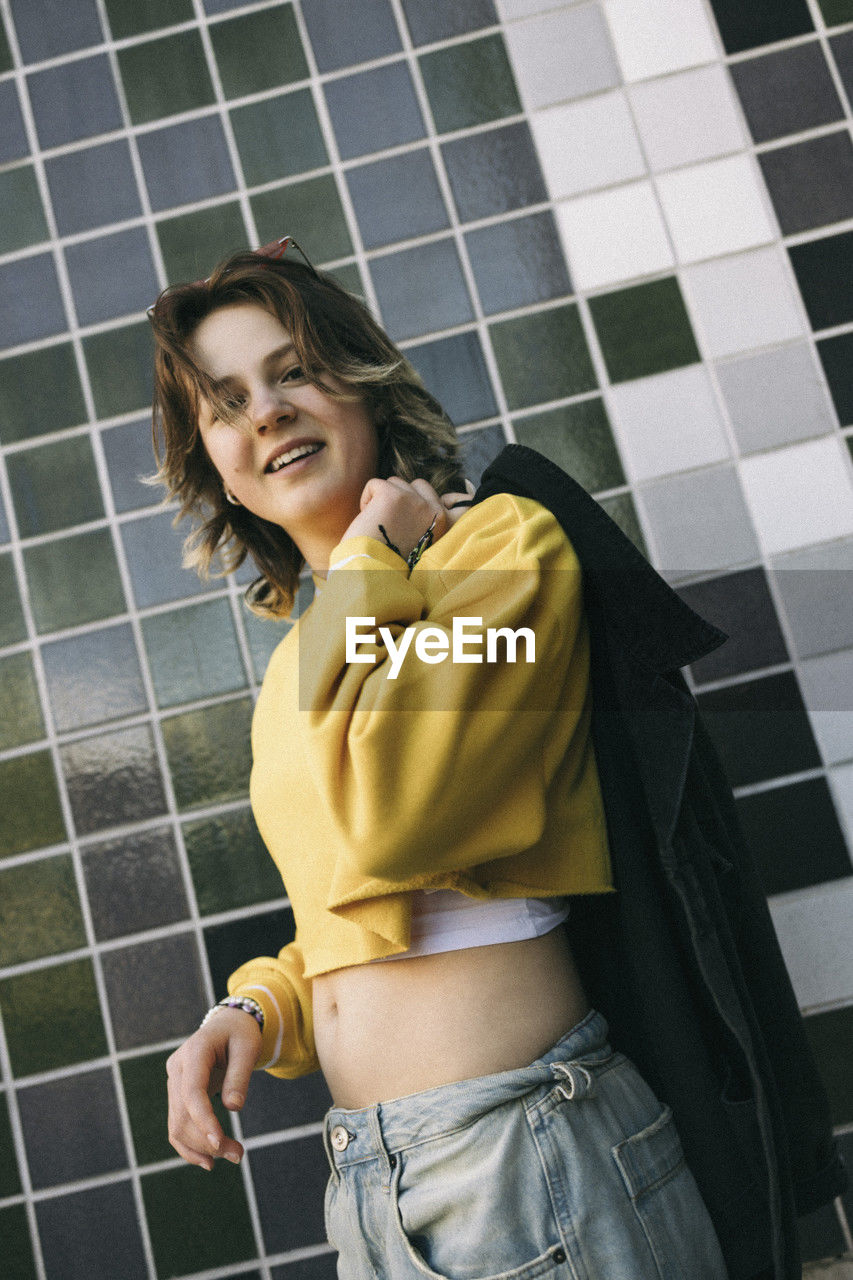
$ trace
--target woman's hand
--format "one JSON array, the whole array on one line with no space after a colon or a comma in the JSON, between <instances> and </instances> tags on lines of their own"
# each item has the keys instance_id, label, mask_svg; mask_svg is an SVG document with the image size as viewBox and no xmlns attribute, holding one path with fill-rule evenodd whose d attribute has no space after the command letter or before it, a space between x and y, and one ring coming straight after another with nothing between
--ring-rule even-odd
<instances>
[{"instance_id":1,"label":"woman's hand","mask_svg":"<svg viewBox=\"0 0 853 1280\"><path fill-rule=\"evenodd\" d=\"M410 483L397 476L391 476L387 480L376 478L370 479L361 494L359 514L351 523L342 537L367 536L384 541L379 526L383 525L389 538L406 559L435 518L432 541L436 542L467 508L461 507L452 512L448 509L454 502L466 500L469 494L446 494L441 497L425 479L416 479Z\"/></svg>"},{"instance_id":2,"label":"woman's hand","mask_svg":"<svg viewBox=\"0 0 853 1280\"><path fill-rule=\"evenodd\" d=\"M195 1033L167 1059L169 1114L169 1142L186 1161L211 1171L214 1157L223 1157L237 1164L243 1155L243 1147L239 1142L226 1136L214 1112L210 1098L221 1091L223 1104L228 1110L239 1111L244 1103L252 1071L257 1060L261 1043L261 1031L257 1021L243 1010L222 1008L205 1026Z\"/></svg>"}]
</instances>

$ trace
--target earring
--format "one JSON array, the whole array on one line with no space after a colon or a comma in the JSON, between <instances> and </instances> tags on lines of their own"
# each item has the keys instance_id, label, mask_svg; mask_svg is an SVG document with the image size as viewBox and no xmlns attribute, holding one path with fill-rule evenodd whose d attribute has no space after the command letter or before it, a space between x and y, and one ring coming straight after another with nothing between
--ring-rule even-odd
<instances>
[{"instance_id":1,"label":"earring","mask_svg":"<svg viewBox=\"0 0 853 1280\"><path fill-rule=\"evenodd\" d=\"M239 499L237 499L227 486L224 486L224 495L228 503L235 506L241 506L242 504Z\"/></svg>"}]
</instances>

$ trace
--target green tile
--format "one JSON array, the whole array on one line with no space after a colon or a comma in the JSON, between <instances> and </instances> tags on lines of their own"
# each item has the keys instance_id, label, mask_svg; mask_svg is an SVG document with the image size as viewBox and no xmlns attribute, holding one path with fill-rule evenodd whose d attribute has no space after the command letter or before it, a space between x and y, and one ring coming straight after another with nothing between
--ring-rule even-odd
<instances>
[{"instance_id":1,"label":"green tile","mask_svg":"<svg viewBox=\"0 0 853 1280\"><path fill-rule=\"evenodd\" d=\"M182 829L200 913L206 915L276 899L285 895L281 877L259 834L250 810L242 809L206 819L186 823Z\"/></svg>"},{"instance_id":2,"label":"green tile","mask_svg":"<svg viewBox=\"0 0 853 1280\"><path fill-rule=\"evenodd\" d=\"M103 529L76 535L25 549L24 558L36 628L40 634L124 613L126 605L111 537L108 530Z\"/></svg>"},{"instance_id":3,"label":"green tile","mask_svg":"<svg viewBox=\"0 0 853 1280\"><path fill-rule=\"evenodd\" d=\"M218 1160L212 1173L190 1166L144 1175L141 1180L143 1199L157 1272L160 1277L178 1276L237 1263L255 1257L255 1243L240 1168Z\"/></svg>"},{"instance_id":4,"label":"green tile","mask_svg":"<svg viewBox=\"0 0 853 1280\"><path fill-rule=\"evenodd\" d=\"M215 92L208 70L200 35L195 31L189 31L118 50L118 61L132 123L139 124L215 103Z\"/></svg>"},{"instance_id":5,"label":"green tile","mask_svg":"<svg viewBox=\"0 0 853 1280\"><path fill-rule=\"evenodd\" d=\"M17 757L0 763L0 858L63 842L66 835L55 775L50 753L46 750Z\"/></svg>"},{"instance_id":6,"label":"green tile","mask_svg":"<svg viewBox=\"0 0 853 1280\"><path fill-rule=\"evenodd\" d=\"M614 383L639 378L697 362L700 357L678 283L674 276L649 283L619 290L589 299L589 304L610 378Z\"/></svg>"},{"instance_id":7,"label":"green tile","mask_svg":"<svg viewBox=\"0 0 853 1280\"><path fill-rule=\"evenodd\" d=\"M620 494L603 499L600 504L607 513L648 560L649 552L642 531L634 502L630 493Z\"/></svg>"},{"instance_id":8,"label":"green tile","mask_svg":"<svg viewBox=\"0 0 853 1280\"><path fill-rule=\"evenodd\" d=\"M520 113L522 108L502 36L495 33L483 38L455 45L421 56L419 60L436 128L441 133L473 126Z\"/></svg>"},{"instance_id":9,"label":"green tile","mask_svg":"<svg viewBox=\"0 0 853 1280\"><path fill-rule=\"evenodd\" d=\"M168 1141L167 1118L166 1061L171 1051L128 1058L121 1062L120 1068L137 1162L143 1165L174 1158L175 1150ZM230 1117L217 1096L213 1101L214 1110L226 1133L233 1133Z\"/></svg>"},{"instance_id":10,"label":"green tile","mask_svg":"<svg viewBox=\"0 0 853 1280\"><path fill-rule=\"evenodd\" d=\"M8 552L0 554L0 599L2 606L0 613L0 647L16 643L26 638L26 625L21 605L12 555Z\"/></svg>"},{"instance_id":11,"label":"green tile","mask_svg":"<svg viewBox=\"0 0 853 1280\"><path fill-rule=\"evenodd\" d=\"M6 444L81 424L88 419L72 345L64 342L34 352L0 360L0 402L4 406L0 424L0 441Z\"/></svg>"},{"instance_id":12,"label":"green tile","mask_svg":"<svg viewBox=\"0 0 853 1280\"><path fill-rule=\"evenodd\" d=\"M148 617L142 624L158 705L168 707L216 694L230 692L245 687L247 680L239 649L230 607L226 600L217 600Z\"/></svg>"},{"instance_id":13,"label":"green tile","mask_svg":"<svg viewBox=\"0 0 853 1280\"><path fill-rule=\"evenodd\" d=\"M310 74L291 3L211 24L209 30L226 98L239 97L306 79Z\"/></svg>"},{"instance_id":14,"label":"green tile","mask_svg":"<svg viewBox=\"0 0 853 1280\"><path fill-rule=\"evenodd\" d=\"M71 950L86 945L86 934L70 855L59 855L0 871L0 966L7 966Z\"/></svg>"},{"instance_id":15,"label":"green tile","mask_svg":"<svg viewBox=\"0 0 853 1280\"><path fill-rule=\"evenodd\" d=\"M0 221L0 253L11 252L48 239L49 233L33 166L27 164L21 167L0 172L0 206L3 210L3 217Z\"/></svg>"},{"instance_id":16,"label":"green tile","mask_svg":"<svg viewBox=\"0 0 853 1280\"><path fill-rule=\"evenodd\" d=\"M206 277L220 260L239 250L248 247L245 227L239 203L235 201L203 210L158 221L156 225L168 281L173 284Z\"/></svg>"},{"instance_id":17,"label":"green tile","mask_svg":"<svg viewBox=\"0 0 853 1280\"><path fill-rule=\"evenodd\" d=\"M262 618L245 611L243 618L255 678L260 684L272 653L293 625L290 621Z\"/></svg>"},{"instance_id":18,"label":"green tile","mask_svg":"<svg viewBox=\"0 0 853 1280\"><path fill-rule=\"evenodd\" d=\"M806 1017L804 1023L829 1100L833 1126L853 1124L853 1077L850 1072L849 1047L853 1039L853 1005Z\"/></svg>"},{"instance_id":19,"label":"green tile","mask_svg":"<svg viewBox=\"0 0 853 1280\"><path fill-rule=\"evenodd\" d=\"M56 531L70 526L104 518L105 514L91 442L88 436L80 436L40 446L9 455L7 464L15 509L21 536L26 537Z\"/></svg>"},{"instance_id":20,"label":"green tile","mask_svg":"<svg viewBox=\"0 0 853 1280\"><path fill-rule=\"evenodd\" d=\"M539 451L565 470L589 492L596 492L625 484L625 477L602 398L596 398L515 419L513 425L518 442Z\"/></svg>"},{"instance_id":21,"label":"green tile","mask_svg":"<svg viewBox=\"0 0 853 1280\"><path fill-rule=\"evenodd\" d=\"M327 165L329 160L310 89L301 89L231 110L231 119L247 185L259 185Z\"/></svg>"},{"instance_id":22,"label":"green tile","mask_svg":"<svg viewBox=\"0 0 853 1280\"><path fill-rule=\"evenodd\" d=\"M7 1098L3 1093L0 1097L0 1199L21 1193L21 1186L9 1116Z\"/></svg>"},{"instance_id":23,"label":"green tile","mask_svg":"<svg viewBox=\"0 0 853 1280\"><path fill-rule=\"evenodd\" d=\"M334 178L331 174L281 187L252 197L251 203L261 244L291 232L295 234L313 263L318 263L352 255L354 250Z\"/></svg>"},{"instance_id":24,"label":"green tile","mask_svg":"<svg viewBox=\"0 0 853 1280\"><path fill-rule=\"evenodd\" d=\"M113 38L119 39L192 20L194 16L192 0L105 0L106 9Z\"/></svg>"},{"instance_id":25,"label":"green tile","mask_svg":"<svg viewBox=\"0 0 853 1280\"><path fill-rule=\"evenodd\" d=\"M89 336L83 339L83 348L92 387L96 411L100 419L150 407L152 398L153 378L153 343L147 319L139 323Z\"/></svg>"},{"instance_id":26,"label":"green tile","mask_svg":"<svg viewBox=\"0 0 853 1280\"><path fill-rule=\"evenodd\" d=\"M250 766L250 733L252 706L248 697L165 719L162 728L178 808L183 810L202 804L235 799L247 795Z\"/></svg>"},{"instance_id":27,"label":"green tile","mask_svg":"<svg viewBox=\"0 0 853 1280\"><path fill-rule=\"evenodd\" d=\"M820 6L825 23L829 26L837 25L853 21L853 0L819 0Z\"/></svg>"},{"instance_id":28,"label":"green tile","mask_svg":"<svg viewBox=\"0 0 853 1280\"><path fill-rule=\"evenodd\" d=\"M0 1212L0 1238L3 1242L3 1272L4 1280L38 1280L33 1257L28 1222L25 1208L23 1204L8 1207Z\"/></svg>"},{"instance_id":29,"label":"green tile","mask_svg":"<svg viewBox=\"0 0 853 1280\"><path fill-rule=\"evenodd\" d=\"M22 1076L104 1056L108 1052L91 961L85 959L57 965L0 981L0 1002L13 1070L16 1076Z\"/></svg>"},{"instance_id":30,"label":"green tile","mask_svg":"<svg viewBox=\"0 0 853 1280\"><path fill-rule=\"evenodd\" d=\"M20 746L44 737L45 731L31 653L23 652L0 658L0 701L3 707L3 713L0 717L0 750Z\"/></svg>"},{"instance_id":31,"label":"green tile","mask_svg":"<svg viewBox=\"0 0 853 1280\"><path fill-rule=\"evenodd\" d=\"M492 342L509 408L514 409L588 392L597 386L576 304L570 304L504 321L490 326Z\"/></svg>"},{"instance_id":32,"label":"green tile","mask_svg":"<svg viewBox=\"0 0 853 1280\"><path fill-rule=\"evenodd\" d=\"M361 275L357 263L342 263L329 273L348 292L362 300L365 300L366 293Z\"/></svg>"}]
</instances>

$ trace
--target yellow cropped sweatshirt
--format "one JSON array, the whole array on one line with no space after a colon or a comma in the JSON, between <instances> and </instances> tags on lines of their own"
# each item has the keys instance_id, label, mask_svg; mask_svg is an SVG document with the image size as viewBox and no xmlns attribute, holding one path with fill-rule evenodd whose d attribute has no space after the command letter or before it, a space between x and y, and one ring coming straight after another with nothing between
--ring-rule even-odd
<instances>
[{"instance_id":1,"label":"yellow cropped sweatshirt","mask_svg":"<svg viewBox=\"0 0 853 1280\"><path fill-rule=\"evenodd\" d=\"M251 801L260 832L283 877L296 922L296 938L275 957L253 958L230 976L229 994L250 995L262 1004L265 1020L259 1067L289 1078L318 1068L312 1025L311 977L405 951L409 944L412 889L452 888L476 898L544 896L613 891L603 806L590 736L589 640L577 557L554 515L532 500L499 493L472 507L424 554L413 570L383 542L362 536L345 539L332 551L327 579L316 578L315 599L272 654L253 719ZM453 626L463 617L466 639L453 651ZM393 661L410 628L405 659ZM515 641L489 631L519 632Z\"/></svg>"}]
</instances>

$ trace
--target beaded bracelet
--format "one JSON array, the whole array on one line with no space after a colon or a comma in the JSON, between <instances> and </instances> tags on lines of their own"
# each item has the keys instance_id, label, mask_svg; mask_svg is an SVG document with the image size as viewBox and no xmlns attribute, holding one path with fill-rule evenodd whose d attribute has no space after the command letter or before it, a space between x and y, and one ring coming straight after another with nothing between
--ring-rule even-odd
<instances>
[{"instance_id":1,"label":"beaded bracelet","mask_svg":"<svg viewBox=\"0 0 853 1280\"><path fill-rule=\"evenodd\" d=\"M222 1009L231 1008L239 1008L254 1018L258 1023L262 1032L264 1027L264 1012L262 1007L257 1001L250 997L229 996L220 1001L207 1012L199 1027L204 1027L217 1011Z\"/></svg>"}]
</instances>

